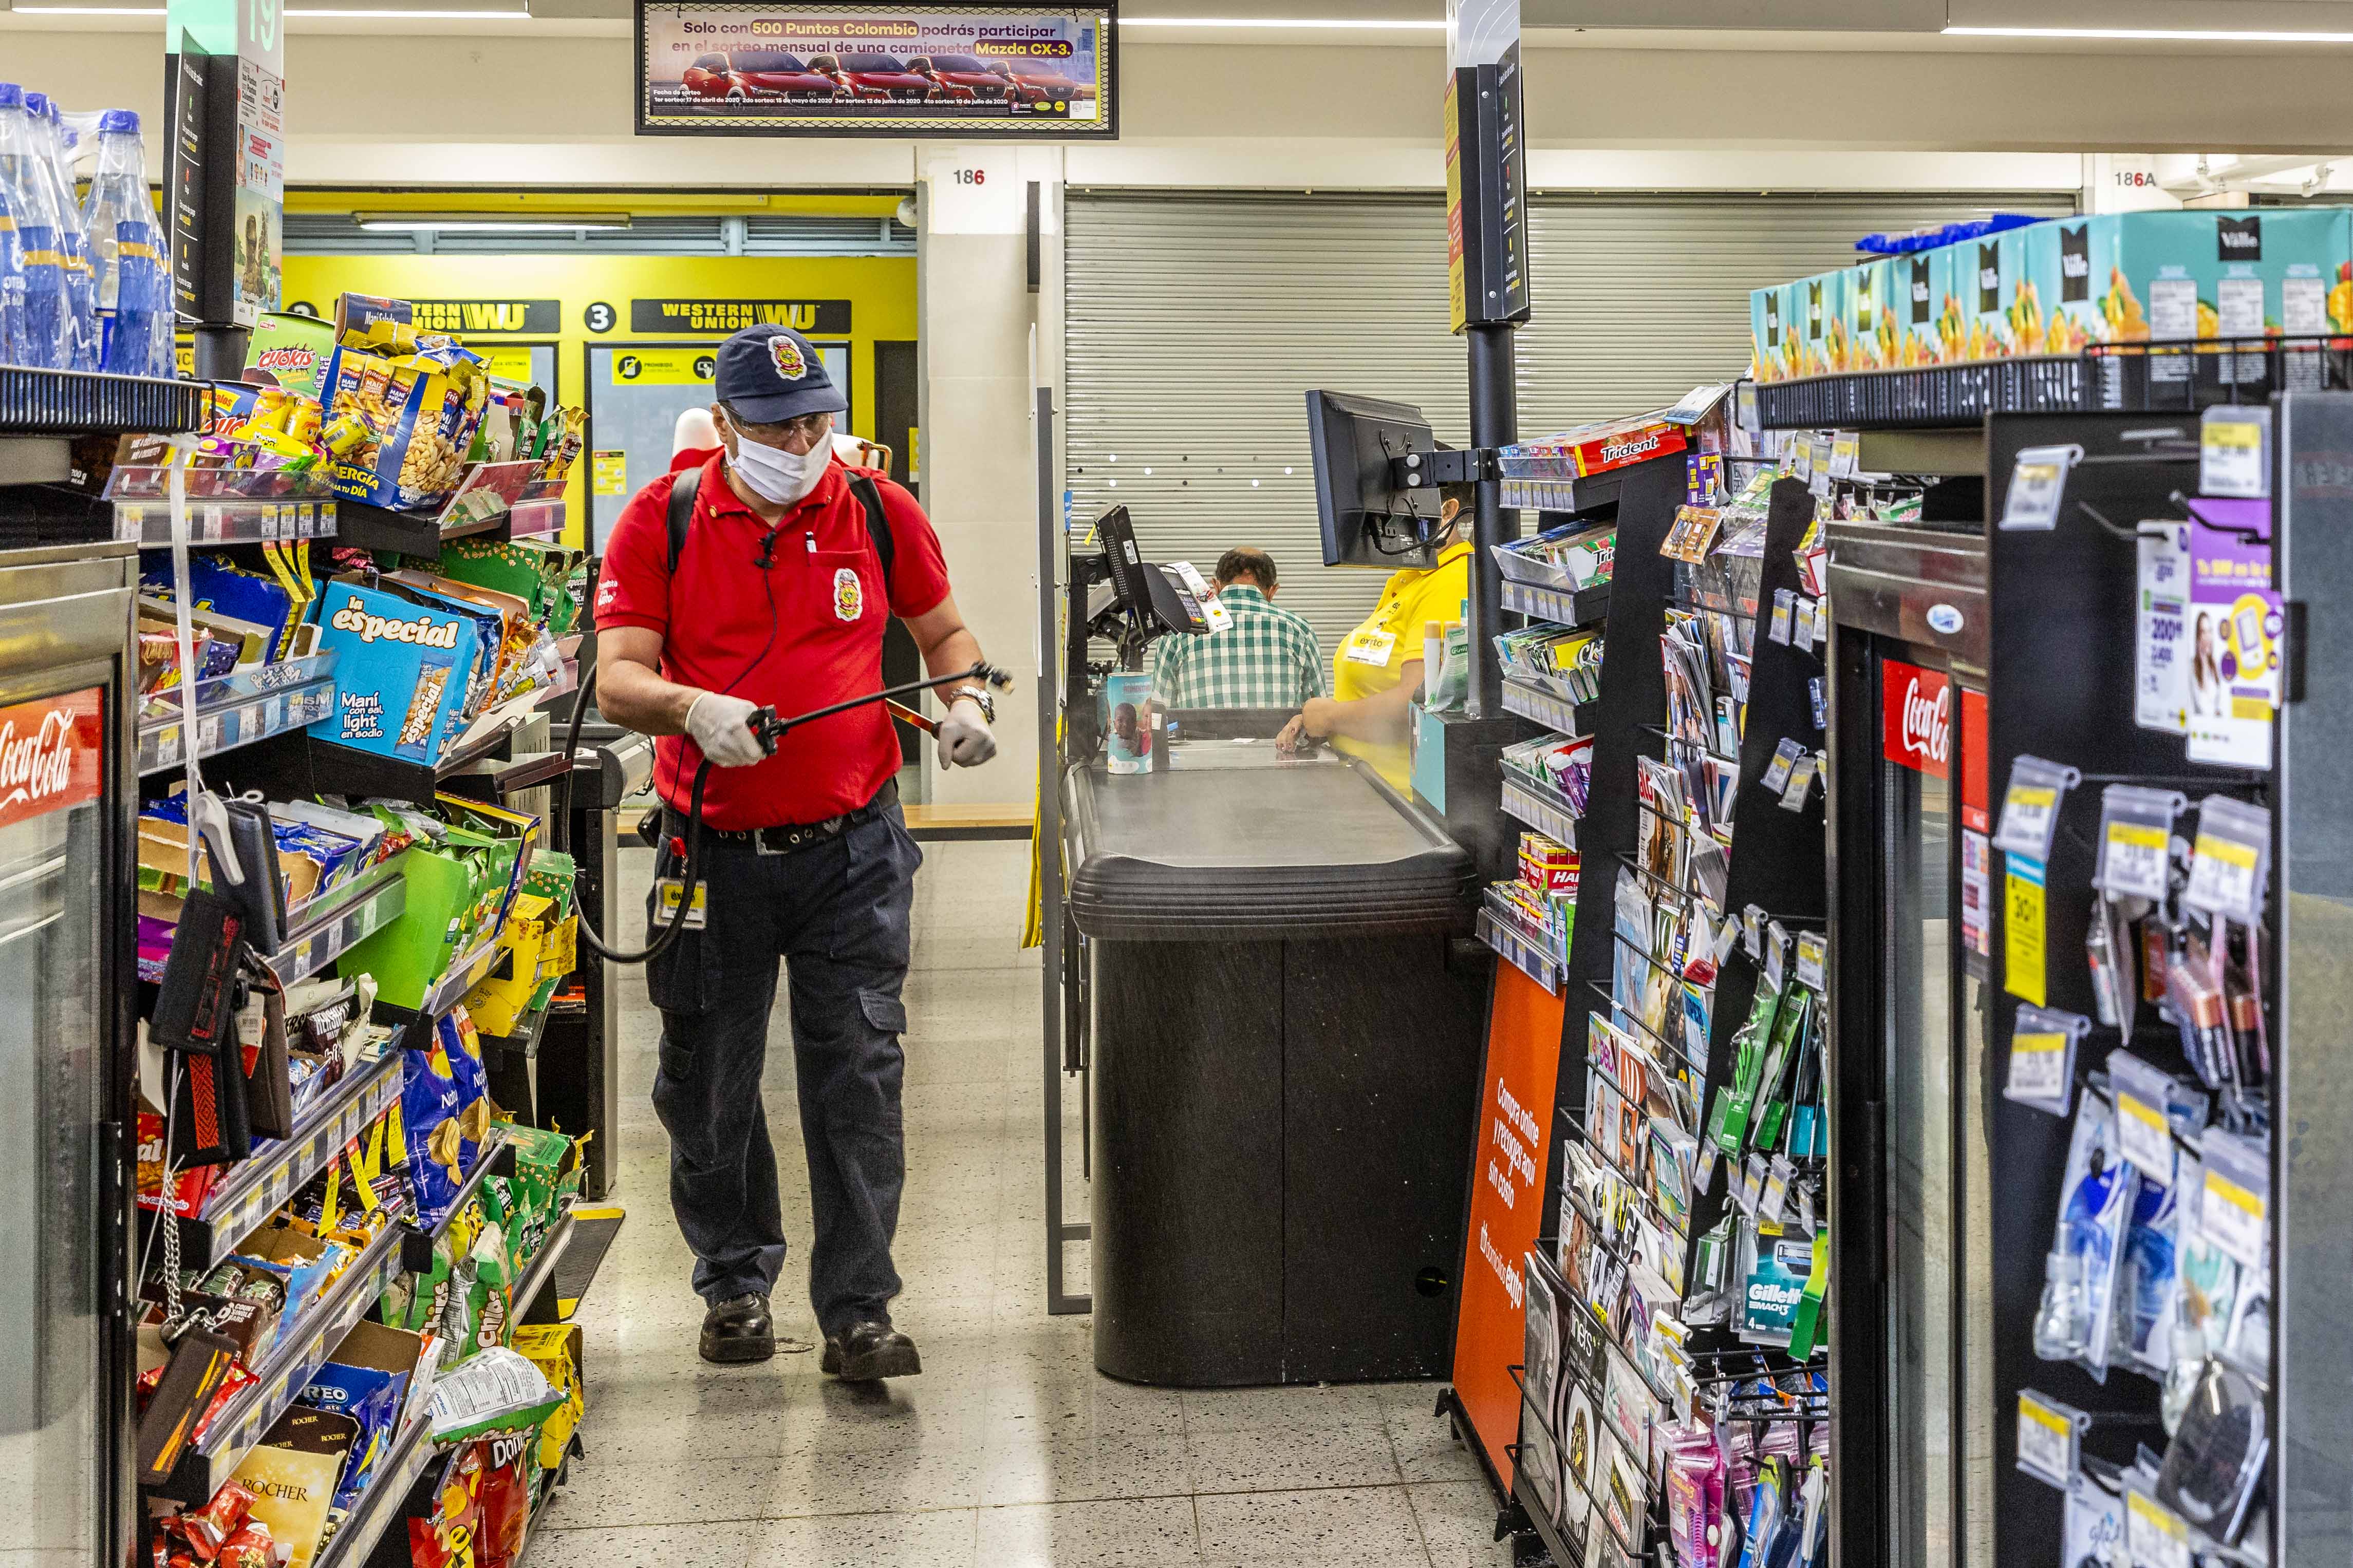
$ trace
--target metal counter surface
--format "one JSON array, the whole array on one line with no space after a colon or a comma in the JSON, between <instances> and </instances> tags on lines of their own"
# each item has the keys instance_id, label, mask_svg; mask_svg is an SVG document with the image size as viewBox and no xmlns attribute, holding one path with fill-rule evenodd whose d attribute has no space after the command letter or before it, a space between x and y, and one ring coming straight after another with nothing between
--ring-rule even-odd
<instances>
[{"instance_id":1,"label":"metal counter surface","mask_svg":"<svg viewBox=\"0 0 2353 1568\"><path fill-rule=\"evenodd\" d=\"M1111 775L1099 763L1071 770L1062 784L1071 868L1069 907L1079 930L1094 938L1176 941L1440 931L1463 926L1470 918L1474 864L1437 823L1366 767L1333 761L1268 766L1262 742L1208 743L1180 747L1170 772Z\"/></svg>"}]
</instances>

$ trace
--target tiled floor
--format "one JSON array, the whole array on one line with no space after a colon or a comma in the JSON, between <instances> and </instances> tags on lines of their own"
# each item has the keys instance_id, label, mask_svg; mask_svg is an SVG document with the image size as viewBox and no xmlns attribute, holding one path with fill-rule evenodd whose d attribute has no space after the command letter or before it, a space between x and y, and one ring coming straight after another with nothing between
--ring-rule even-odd
<instances>
[{"instance_id":1,"label":"tiled floor","mask_svg":"<svg viewBox=\"0 0 2353 1568\"><path fill-rule=\"evenodd\" d=\"M909 1177L896 1257L907 1287L894 1315L923 1349L922 1376L863 1389L819 1377L815 1354L787 1354L747 1370L707 1366L694 1352L702 1307L686 1285L689 1257L667 1210L665 1141L646 1100L659 1026L636 971L628 982L619 1192L630 1215L584 1308L589 1400L583 1457L546 1512L529 1568L1173 1568L1178 1564L1509 1564L1510 1551L1491 1542L1495 1510L1472 1460L1431 1413L1435 1384L1178 1393L1122 1384L1092 1370L1089 1320L1044 1313L1038 959L1018 950L1027 847L987 843L931 846L919 886L906 1050ZM773 1026L766 1092L797 1247L776 1303L782 1329L811 1337L798 1238L807 1236L807 1185L797 1139L788 1030L781 1007Z\"/></svg>"}]
</instances>

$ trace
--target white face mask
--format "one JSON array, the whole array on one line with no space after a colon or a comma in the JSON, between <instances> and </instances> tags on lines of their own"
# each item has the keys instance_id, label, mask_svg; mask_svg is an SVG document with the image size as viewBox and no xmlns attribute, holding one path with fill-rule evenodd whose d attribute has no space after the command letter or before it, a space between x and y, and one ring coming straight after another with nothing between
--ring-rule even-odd
<instances>
[{"instance_id":1,"label":"white face mask","mask_svg":"<svg viewBox=\"0 0 2353 1568\"><path fill-rule=\"evenodd\" d=\"M830 455L829 444L821 442L807 454L796 455L739 436L731 460L738 476L757 494L774 505L794 506L812 491L823 475Z\"/></svg>"}]
</instances>

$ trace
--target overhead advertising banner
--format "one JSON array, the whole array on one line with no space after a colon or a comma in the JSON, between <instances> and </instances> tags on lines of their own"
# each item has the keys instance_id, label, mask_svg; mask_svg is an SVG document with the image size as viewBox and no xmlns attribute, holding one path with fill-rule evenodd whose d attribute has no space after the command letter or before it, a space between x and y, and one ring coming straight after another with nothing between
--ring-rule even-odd
<instances>
[{"instance_id":1,"label":"overhead advertising banner","mask_svg":"<svg viewBox=\"0 0 2353 1568\"><path fill-rule=\"evenodd\" d=\"M637 12L638 53L638 131L656 134L1006 136L1049 140L1116 137L1114 5L1056 10L941 3L889 7L729 3L640 5Z\"/></svg>"}]
</instances>

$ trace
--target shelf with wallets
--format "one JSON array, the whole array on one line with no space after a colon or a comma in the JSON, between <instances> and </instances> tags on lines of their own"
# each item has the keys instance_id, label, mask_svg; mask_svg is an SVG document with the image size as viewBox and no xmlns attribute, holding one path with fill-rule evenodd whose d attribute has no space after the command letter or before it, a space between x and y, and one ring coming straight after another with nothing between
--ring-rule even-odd
<instances>
[{"instance_id":1,"label":"shelf with wallets","mask_svg":"<svg viewBox=\"0 0 2353 1568\"><path fill-rule=\"evenodd\" d=\"M1518 968L1548 993L1557 994L1560 986L1561 965L1558 959L1527 938L1508 920L1482 908L1476 916L1475 931L1480 941Z\"/></svg>"},{"instance_id":2,"label":"shelf with wallets","mask_svg":"<svg viewBox=\"0 0 2353 1568\"><path fill-rule=\"evenodd\" d=\"M1567 796L1556 787L1507 765L1501 770L1501 809L1507 815L1572 849L1577 847L1577 824L1579 814L1571 808Z\"/></svg>"},{"instance_id":3,"label":"shelf with wallets","mask_svg":"<svg viewBox=\"0 0 2353 1568\"><path fill-rule=\"evenodd\" d=\"M200 1215L178 1219L184 1267L205 1270L216 1267L342 1151L346 1143L396 1103L402 1085L403 1054L396 1041L374 1059L358 1063L298 1119L292 1137L260 1144L208 1195Z\"/></svg>"},{"instance_id":4,"label":"shelf with wallets","mask_svg":"<svg viewBox=\"0 0 2353 1568\"><path fill-rule=\"evenodd\" d=\"M316 722L332 713L335 694L334 671L339 655L332 651L233 670L197 685L195 755L201 760ZM136 732L137 770L143 776L186 762L190 752L185 743L187 722L176 689L149 693Z\"/></svg>"},{"instance_id":5,"label":"shelf with wallets","mask_svg":"<svg viewBox=\"0 0 2353 1568\"><path fill-rule=\"evenodd\" d=\"M278 1342L254 1370L254 1382L215 1416L202 1437L185 1450L168 1482L153 1489L159 1495L189 1504L209 1499L299 1396L350 1331L372 1310L402 1266L402 1226L388 1223L371 1243L349 1263L311 1309L280 1330Z\"/></svg>"}]
</instances>

